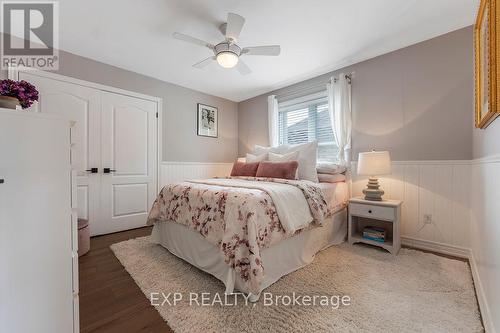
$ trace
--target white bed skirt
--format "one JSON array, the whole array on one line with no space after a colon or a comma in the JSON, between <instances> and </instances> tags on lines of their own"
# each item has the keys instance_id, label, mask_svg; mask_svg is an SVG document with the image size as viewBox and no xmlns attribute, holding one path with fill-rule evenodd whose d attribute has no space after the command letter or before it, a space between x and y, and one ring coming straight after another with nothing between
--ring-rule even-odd
<instances>
[{"instance_id":1,"label":"white bed skirt","mask_svg":"<svg viewBox=\"0 0 500 333\"><path fill-rule=\"evenodd\" d=\"M262 251L261 256L264 267L264 278L259 289L259 293L284 276L311 263L314 259L316 253L332 245L338 245L346 239L347 233L347 213L345 208L335 214L321 227L314 228L282 241ZM231 293L236 290L248 293L239 275L224 262L223 254L216 246L209 242L198 233L181 224L168 222L155 224L152 233L152 241L163 246L173 254L200 269L214 276L225 284L225 293ZM251 300L255 301L259 299L259 295L252 295Z\"/></svg>"}]
</instances>

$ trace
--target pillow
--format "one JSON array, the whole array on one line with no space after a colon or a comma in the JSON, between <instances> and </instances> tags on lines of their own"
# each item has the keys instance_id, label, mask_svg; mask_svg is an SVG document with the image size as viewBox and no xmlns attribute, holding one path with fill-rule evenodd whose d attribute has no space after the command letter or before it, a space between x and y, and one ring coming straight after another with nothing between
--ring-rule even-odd
<instances>
[{"instance_id":1,"label":"pillow","mask_svg":"<svg viewBox=\"0 0 500 333\"><path fill-rule=\"evenodd\" d=\"M260 155L266 153L272 152L273 153L282 154L286 153L289 146L287 145L283 145L272 147L267 147L256 145L255 144L253 154L256 155Z\"/></svg>"},{"instance_id":2,"label":"pillow","mask_svg":"<svg viewBox=\"0 0 500 333\"><path fill-rule=\"evenodd\" d=\"M289 179L296 179L296 175L299 164L297 161L279 162L271 162L265 161L260 163L257 170L256 177L276 178Z\"/></svg>"},{"instance_id":3,"label":"pillow","mask_svg":"<svg viewBox=\"0 0 500 333\"><path fill-rule=\"evenodd\" d=\"M298 175L298 179L302 179L309 180L314 182L318 182L316 167L317 161L317 148L318 144L316 140L311 142L288 147L287 153L294 152L299 152L299 156L298 163L299 161Z\"/></svg>"},{"instance_id":4,"label":"pillow","mask_svg":"<svg viewBox=\"0 0 500 333\"><path fill-rule=\"evenodd\" d=\"M316 168L318 174L333 174L331 175L343 173L348 169L344 166L343 166L333 163L318 163Z\"/></svg>"},{"instance_id":5,"label":"pillow","mask_svg":"<svg viewBox=\"0 0 500 333\"><path fill-rule=\"evenodd\" d=\"M267 160L268 156L268 154L266 153L260 155L256 155L248 153L246 155L246 162L251 163L259 162Z\"/></svg>"},{"instance_id":6,"label":"pillow","mask_svg":"<svg viewBox=\"0 0 500 333\"><path fill-rule=\"evenodd\" d=\"M319 182L332 183L345 182L346 180L346 176L342 174L339 173L335 174L330 174L318 173L318 176Z\"/></svg>"},{"instance_id":7,"label":"pillow","mask_svg":"<svg viewBox=\"0 0 500 333\"><path fill-rule=\"evenodd\" d=\"M233 176L242 176L255 177L256 175L257 170L259 166L259 162L254 163L250 163L240 162L238 161L233 164L233 167L230 175Z\"/></svg>"},{"instance_id":8,"label":"pillow","mask_svg":"<svg viewBox=\"0 0 500 333\"><path fill-rule=\"evenodd\" d=\"M298 161L299 156L299 152L294 152L283 154L276 154L271 152L269 153L268 154L268 161L273 162L278 162L295 161L293 160Z\"/></svg>"}]
</instances>

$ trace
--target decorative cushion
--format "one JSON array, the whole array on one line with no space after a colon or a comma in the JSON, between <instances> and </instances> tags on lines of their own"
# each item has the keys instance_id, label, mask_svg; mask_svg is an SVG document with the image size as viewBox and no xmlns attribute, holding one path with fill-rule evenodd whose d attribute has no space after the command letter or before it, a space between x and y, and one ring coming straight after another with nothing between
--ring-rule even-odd
<instances>
[{"instance_id":1,"label":"decorative cushion","mask_svg":"<svg viewBox=\"0 0 500 333\"><path fill-rule=\"evenodd\" d=\"M328 174L318 173L318 176L319 182L333 183L342 182L346 181L346 177L345 175L340 173L334 174Z\"/></svg>"},{"instance_id":2,"label":"decorative cushion","mask_svg":"<svg viewBox=\"0 0 500 333\"><path fill-rule=\"evenodd\" d=\"M267 162L265 161L260 163L257 170L256 177L274 178L291 179L296 179L296 175L299 164L297 161L281 162Z\"/></svg>"},{"instance_id":3,"label":"decorative cushion","mask_svg":"<svg viewBox=\"0 0 500 333\"><path fill-rule=\"evenodd\" d=\"M259 166L259 162L252 163L248 163L236 161L233 165L232 171L231 172L231 176L242 176L255 177L256 175L257 169Z\"/></svg>"},{"instance_id":4,"label":"decorative cushion","mask_svg":"<svg viewBox=\"0 0 500 333\"><path fill-rule=\"evenodd\" d=\"M248 163L252 163L259 162L267 160L268 156L268 153L260 154L262 155L256 155L248 153L246 155L246 162Z\"/></svg>"},{"instance_id":5,"label":"decorative cushion","mask_svg":"<svg viewBox=\"0 0 500 333\"><path fill-rule=\"evenodd\" d=\"M272 162L278 162L295 161L293 160L298 161L299 156L299 152L294 152L283 154L270 153L272 152L268 153L268 160Z\"/></svg>"},{"instance_id":6,"label":"decorative cushion","mask_svg":"<svg viewBox=\"0 0 500 333\"><path fill-rule=\"evenodd\" d=\"M331 175L343 173L348 169L344 166L338 165L339 164L322 162L317 164L317 168L316 169L318 174L333 174Z\"/></svg>"},{"instance_id":7,"label":"decorative cushion","mask_svg":"<svg viewBox=\"0 0 500 333\"><path fill-rule=\"evenodd\" d=\"M266 153L272 153L281 154L286 153L289 147L287 144L273 147L267 147L256 145L255 144L253 154L256 155L260 155Z\"/></svg>"},{"instance_id":8,"label":"decorative cushion","mask_svg":"<svg viewBox=\"0 0 500 333\"><path fill-rule=\"evenodd\" d=\"M298 176L299 179L309 180L314 182L318 182L317 171L316 172L317 160L317 153L318 141L313 141L308 143L291 146L287 149L286 153L295 152L299 152L299 156L298 163L299 161Z\"/></svg>"}]
</instances>

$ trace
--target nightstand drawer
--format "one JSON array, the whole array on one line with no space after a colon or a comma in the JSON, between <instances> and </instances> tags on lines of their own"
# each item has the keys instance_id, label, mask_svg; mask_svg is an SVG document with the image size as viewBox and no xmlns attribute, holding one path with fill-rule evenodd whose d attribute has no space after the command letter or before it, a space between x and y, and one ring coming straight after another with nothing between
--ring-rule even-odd
<instances>
[{"instance_id":1,"label":"nightstand drawer","mask_svg":"<svg viewBox=\"0 0 500 333\"><path fill-rule=\"evenodd\" d=\"M384 220L394 221L395 217L395 209L391 207L383 207L381 206L369 205L352 203L349 205L350 213L351 215Z\"/></svg>"}]
</instances>

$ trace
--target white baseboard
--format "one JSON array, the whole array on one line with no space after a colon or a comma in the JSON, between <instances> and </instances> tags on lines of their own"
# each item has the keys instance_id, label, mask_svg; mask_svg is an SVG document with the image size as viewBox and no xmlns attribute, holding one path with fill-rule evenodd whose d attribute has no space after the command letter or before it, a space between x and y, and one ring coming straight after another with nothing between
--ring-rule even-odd
<instances>
[{"instance_id":1,"label":"white baseboard","mask_svg":"<svg viewBox=\"0 0 500 333\"><path fill-rule=\"evenodd\" d=\"M471 251L469 258L469 262L472 273L475 288L480 310L484 326L486 333L496 333L493 323L490 310L488 305L482 283L481 282L477 266L473 252Z\"/></svg>"},{"instance_id":2,"label":"white baseboard","mask_svg":"<svg viewBox=\"0 0 500 333\"><path fill-rule=\"evenodd\" d=\"M419 249L431 251L439 253L453 256L461 258L469 259L470 255L470 249L462 247L441 243L409 237L402 236L402 245Z\"/></svg>"}]
</instances>

